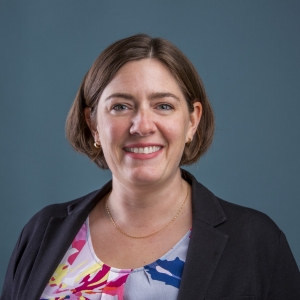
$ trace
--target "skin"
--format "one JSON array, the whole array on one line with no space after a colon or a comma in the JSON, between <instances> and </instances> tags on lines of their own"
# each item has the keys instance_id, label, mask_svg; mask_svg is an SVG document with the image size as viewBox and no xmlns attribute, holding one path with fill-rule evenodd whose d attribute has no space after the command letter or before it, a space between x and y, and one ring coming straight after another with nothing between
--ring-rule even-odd
<instances>
[{"instance_id":1,"label":"skin","mask_svg":"<svg viewBox=\"0 0 300 300\"><path fill-rule=\"evenodd\" d=\"M186 142L193 137L201 118L202 107L200 102L194 102L194 113L189 113L185 98L177 82L166 66L156 59L143 59L125 64L103 91L98 104L96 120L91 120L90 111L87 107L85 111L86 120L93 134L95 141L100 144L109 167L112 173L113 189L107 200L108 206L115 221L122 230L131 235L138 236L144 236L156 231L171 221L178 211L187 195L187 201L176 221L159 233L144 239L132 239L123 235L114 227L107 214L105 207L105 201L100 201L90 215L90 226L94 250L100 259L111 266L119 268L133 268L140 267L157 259L167 252L191 227L191 217L192 213L191 204L190 187L181 177L179 164ZM133 153L134 148L150 147L157 147L156 152L149 154ZM122 251L116 251L115 245L122 243Z\"/></svg>"}]
</instances>

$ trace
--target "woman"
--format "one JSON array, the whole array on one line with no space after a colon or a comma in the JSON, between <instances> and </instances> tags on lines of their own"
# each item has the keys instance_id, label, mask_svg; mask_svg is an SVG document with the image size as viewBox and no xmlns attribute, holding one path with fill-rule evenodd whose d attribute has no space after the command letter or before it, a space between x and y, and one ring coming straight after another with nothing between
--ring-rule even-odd
<instances>
[{"instance_id":1,"label":"woman","mask_svg":"<svg viewBox=\"0 0 300 300\"><path fill-rule=\"evenodd\" d=\"M300 277L298 269L284 235L270 219L261 213L226 202L216 197L179 166L193 164L209 147L212 141L214 122L212 111L199 76L190 62L175 46L163 39L155 39L141 34L120 40L109 47L100 55L84 78L68 117L66 126L68 139L76 150L89 156L99 167L112 170L112 180L99 190L71 202L48 206L34 216L24 228L10 261L4 286L2 299L181 299L300 299Z\"/></svg>"}]
</instances>

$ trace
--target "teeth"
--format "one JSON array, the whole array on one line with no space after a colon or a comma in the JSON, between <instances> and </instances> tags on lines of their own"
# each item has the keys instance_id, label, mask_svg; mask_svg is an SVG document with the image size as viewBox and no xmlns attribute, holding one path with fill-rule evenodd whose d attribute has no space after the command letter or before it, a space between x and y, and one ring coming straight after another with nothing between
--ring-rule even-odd
<instances>
[{"instance_id":1,"label":"teeth","mask_svg":"<svg viewBox=\"0 0 300 300\"><path fill-rule=\"evenodd\" d=\"M141 147L137 148L139 147L131 148L125 148L125 151L135 153L152 154L150 153L156 152L162 148L158 146L151 146L149 147L143 147L143 148Z\"/></svg>"}]
</instances>

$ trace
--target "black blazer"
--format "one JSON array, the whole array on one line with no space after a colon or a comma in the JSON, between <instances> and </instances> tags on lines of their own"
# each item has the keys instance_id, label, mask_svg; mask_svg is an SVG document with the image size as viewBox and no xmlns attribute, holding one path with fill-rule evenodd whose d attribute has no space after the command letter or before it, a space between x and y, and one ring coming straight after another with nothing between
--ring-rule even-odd
<instances>
[{"instance_id":1,"label":"black blazer","mask_svg":"<svg viewBox=\"0 0 300 300\"><path fill-rule=\"evenodd\" d=\"M192 231L178 297L179 300L192 300L196 299L217 300L258 299L279 300L300 300L300 273L284 235L271 219L261 213L251 209L232 204L218 198L203 186L188 172L182 170L182 176L192 185L193 218ZM103 196L111 190L111 181L101 189L76 200L66 203L50 205L38 212L28 223L23 230L10 260L5 280L1 300L38 300L46 285L89 213Z\"/></svg>"}]
</instances>

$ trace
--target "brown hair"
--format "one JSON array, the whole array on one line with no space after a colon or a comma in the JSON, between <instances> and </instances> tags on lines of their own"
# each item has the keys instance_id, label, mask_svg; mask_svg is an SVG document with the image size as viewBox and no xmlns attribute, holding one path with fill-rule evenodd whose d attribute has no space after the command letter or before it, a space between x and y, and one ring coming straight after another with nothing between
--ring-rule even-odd
<instances>
[{"instance_id":1,"label":"brown hair","mask_svg":"<svg viewBox=\"0 0 300 300\"><path fill-rule=\"evenodd\" d=\"M127 62L147 58L154 58L165 64L174 76L182 90L188 105L189 111L193 112L193 103L199 101L202 105L202 116L196 132L192 141L188 146L185 146L180 165L189 165L197 161L208 149L212 142L214 130L214 118L211 106L207 98L203 84L196 70L190 61L180 50L167 40L160 38L153 38L144 34L138 34L118 41L112 44L101 53L85 76L78 91L73 104L69 112L66 123L66 134L69 141L75 150L86 155L100 167L104 169L108 168L105 158L101 149L94 148L94 139L85 119L84 109L87 107L91 108L91 116L92 120L97 110L97 104L104 89L113 78L119 69Z\"/></svg>"}]
</instances>

